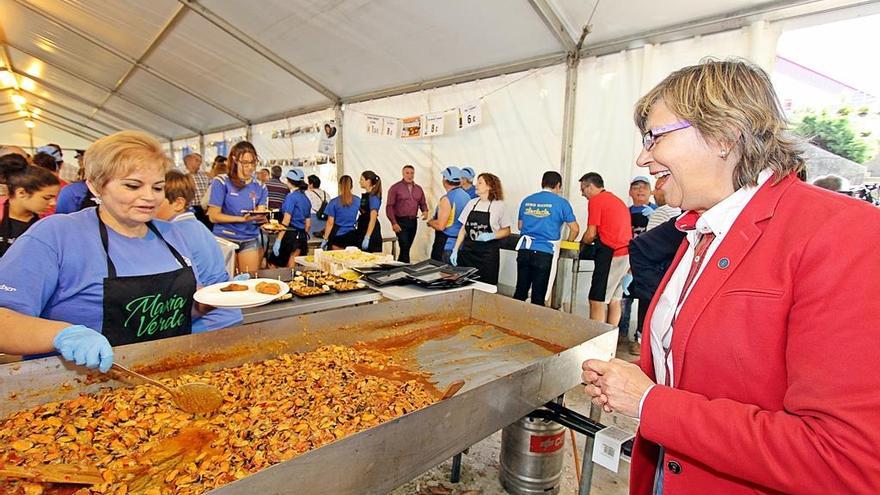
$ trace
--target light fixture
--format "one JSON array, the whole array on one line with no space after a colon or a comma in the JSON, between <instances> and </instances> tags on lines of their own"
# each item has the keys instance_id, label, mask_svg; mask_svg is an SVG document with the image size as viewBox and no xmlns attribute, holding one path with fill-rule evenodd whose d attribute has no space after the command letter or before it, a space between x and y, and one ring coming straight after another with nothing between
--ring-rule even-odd
<instances>
[{"instance_id":1,"label":"light fixture","mask_svg":"<svg viewBox=\"0 0 880 495\"><path fill-rule=\"evenodd\" d=\"M34 115L35 116L39 116L41 113L41 109L37 108L33 108L30 113Z\"/></svg>"},{"instance_id":2,"label":"light fixture","mask_svg":"<svg viewBox=\"0 0 880 495\"><path fill-rule=\"evenodd\" d=\"M36 126L33 120L29 119L26 120L25 121L25 126L30 129L32 129Z\"/></svg>"},{"instance_id":3,"label":"light fixture","mask_svg":"<svg viewBox=\"0 0 880 495\"><path fill-rule=\"evenodd\" d=\"M28 117L28 115L29 115L27 111L22 109L18 111L18 115L22 117Z\"/></svg>"},{"instance_id":4,"label":"light fixture","mask_svg":"<svg viewBox=\"0 0 880 495\"><path fill-rule=\"evenodd\" d=\"M19 105L23 105L27 102L26 101L25 97L18 93L14 93L11 97L12 102L16 105L21 106Z\"/></svg>"},{"instance_id":5,"label":"light fixture","mask_svg":"<svg viewBox=\"0 0 880 495\"><path fill-rule=\"evenodd\" d=\"M8 70L4 69L0 71L0 86L5 87L16 87L16 79L13 73Z\"/></svg>"}]
</instances>

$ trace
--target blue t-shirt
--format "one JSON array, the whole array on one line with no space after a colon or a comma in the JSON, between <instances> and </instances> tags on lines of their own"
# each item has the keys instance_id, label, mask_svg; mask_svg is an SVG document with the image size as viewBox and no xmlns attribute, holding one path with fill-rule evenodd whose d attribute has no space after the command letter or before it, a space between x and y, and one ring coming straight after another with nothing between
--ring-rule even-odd
<instances>
[{"instance_id":1,"label":"blue t-shirt","mask_svg":"<svg viewBox=\"0 0 880 495\"><path fill-rule=\"evenodd\" d=\"M261 205L268 208L268 192L265 186L254 179L239 190L226 174L213 178L211 185L211 191L209 201L209 206L220 207L223 214L235 216L243 216L242 210L250 211ZM223 223L214 225L213 232L217 236L235 241L247 241L259 237L259 225L253 222L243 223Z\"/></svg>"},{"instance_id":2,"label":"blue t-shirt","mask_svg":"<svg viewBox=\"0 0 880 495\"><path fill-rule=\"evenodd\" d=\"M190 249L197 277L201 284L205 286L229 281L229 275L226 270L223 255L215 238L207 228L190 212L185 212L172 219L173 226L182 236ZM192 333L198 333L230 327L242 323L242 310L229 308L218 308L192 320Z\"/></svg>"},{"instance_id":3,"label":"blue t-shirt","mask_svg":"<svg viewBox=\"0 0 880 495\"><path fill-rule=\"evenodd\" d=\"M81 202L88 196L89 192L88 187L84 181L72 183L62 188L57 197L56 206L56 213L64 214L79 211Z\"/></svg>"},{"instance_id":4,"label":"blue t-shirt","mask_svg":"<svg viewBox=\"0 0 880 495\"><path fill-rule=\"evenodd\" d=\"M353 195L351 205L347 206L342 205L340 197L333 198L328 204L324 212L330 217L334 218L334 225L339 226L336 235L343 235L355 229L357 219L360 205L360 196Z\"/></svg>"},{"instance_id":5,"label":"blue t-shirt","mask_svg":"<svg viewBox=\"0 0 880 495\"><path fill-rule=\"evenodd\" d=\"M519 211L518 220L522 222L520 234L524 236L530 236L533 240L530 249L553 254L554 249L551 242L560 240L562 226L567 223L575 222L576 218L571 205L566 199L550 191L543 190L526 197L522 202Z\"/></svg>"},{"instance_id":6,"label":"blue t-shirt","mask_svg":"<svg viewBox=\"0 0 880 495\"><path fill-rule=\"evenodd\" d=\"M368 204L369 210L372 210L379 211L381 206L381 198L375 195L369 195L368 198Z\"/></svg>"},{"instance_id":7,"label":"blue t-shirt","mask_svg":"<svg viewBox=\"0 0 880 495\"><path fill-rule=\"evenodd\" d=\"M460 214L464 209L469 201L472 199L468 193L459 187L457 187L447 192L446 196L451 205L450 217L443 232L447 237L444 250L449 251L453 249L459 232L462 226L462 222L459 219Z\"/></svg>"},{"instance_id":8,"label":"blue t-shirt","mask_svg":"<svg viewBox=\"0 0 880 495\"><path fill-rule=\"evenodd\" d=\"M290 214L290 226L300 229L305 229L305 220L310 218L311 210L311 202L302 190L297 190L287 194L281 207L282 214Z\"/></svg>"},{"instance_id":9,"label":"blue t-shirt","mask_svg":"<svg viewBox=\"0 0 880 495\"><path fill-rule=\"evenodd\" d=\"M103 280L108 275L105 253L101 243L96 209L92 207L67 215L52 215L39 221L17 240L0 260L0 306L26 315L83 325L98 331L102 331L103 317ZM162 273L180 269L180 265L164 242L149 230L143 238L124 237L108 227L108 250L119 277ZM181 233L169 222L153 221L159 232L190 264L193 256ZM196 270L197 284L199 275Z\"/></svg>"},{"instance_id":10,"label":"blue t-shirt","mask_svg":"<svg viewBox=\"0 0 880 495\"><path fill-rule=\"evenodd\" d=\"M478 197L478 196L475 185L470 185L472 186L468 189L462 189L471 197L469 198L474 199Z\"/></svg>"}]
</instances>

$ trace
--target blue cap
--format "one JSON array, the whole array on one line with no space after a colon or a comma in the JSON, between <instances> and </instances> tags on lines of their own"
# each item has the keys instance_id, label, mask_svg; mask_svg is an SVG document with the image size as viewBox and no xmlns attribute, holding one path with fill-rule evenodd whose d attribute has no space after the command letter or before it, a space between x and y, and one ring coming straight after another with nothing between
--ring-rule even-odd
<instances>
[{"instance_id":1,"label":"blue cap","mask_svg":"<svg viewBox=\"0 0 880 495\"><path fill-rule=\"evenodd\" d=\"M63 160L62 156L61 151L53 146L46 145L36 149L36 153L45 153L52 156L55 159L56 163L61 163Z\"/></svg>"},{"instance_id":2,"label":"blue cap","mask_svg":"<svg viewBox=\"0 0 880 495\"><path fill-rule=\"evenodd\" d=\"M647 184L650 188L651 183L649 178L643 175L634 176L630 183L630 186L639 182L643 182Z\"/></svg>"},{"instance_id":3,"label":"blue cap","mask_svg":"<svg viewBox=\"0 0 880 495\"><path fill-rule=\"evenodd\" d=\"M287 172L286 177L289 181L300 182L305 180L305 174L300 168L294 168Z\"/></svg>"},{"instance_id":4,"label":"blue cap","mask_svg":"<svg viewBox=\"0 0 880 495\"><path fill-rule=\"evenodd\" d=\"M476 176L475 171L470 167L463 167L461 170L461 177L468 180L473 181L473 180Z\"/></svg>"},{"instance_id":5,"label":"blue cap","mask_svg":"<svg viewBox=\"0 0 880 495\"><path fill-rule=\"evenodd\" d=\"M449 166L444 169L441 174L444 180L449 182L456 183L460 182L462 174L460 169L455 166Z\"/></svg>"}]
</instances>

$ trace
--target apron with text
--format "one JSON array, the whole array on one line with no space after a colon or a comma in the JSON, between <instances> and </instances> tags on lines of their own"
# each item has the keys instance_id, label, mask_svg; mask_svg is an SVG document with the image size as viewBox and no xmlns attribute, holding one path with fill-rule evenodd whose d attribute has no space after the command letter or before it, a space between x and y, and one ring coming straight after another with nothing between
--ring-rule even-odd
<instances>
[{"instance_id":1,"label":"apron with text","mask_svg":"<svg viewBox=\"0 0 880 495\"><path fill-rule=\"evenodd\" d=\"M192 317L193 295L196 289L196 279L192 269L174 247L163 238L152 222L146 223L150 230L163 241L180 265L181 269L155 274L119 277L109 254L107 227L98 215L100 234L107 261L108 274L103 283L103 334L113 346L122 345L190 334L192 330Z\"/></svg>"},{"instance_id":2,"label":"apron with text","mask_svg":"<svg viewBox=\"0 0 880 495\"><path fill-rule=\"evenodd\" d=\"M490 221L491 200L486 211L476 211L479 199L469 214L463 227L466 231L458 260L460 266L467 266L477 268L481 282L497 285L500 260L500 244L498 240L483 242L476 241L477 236L483 233L493 233Z\"/></svg>"}]
</instances>

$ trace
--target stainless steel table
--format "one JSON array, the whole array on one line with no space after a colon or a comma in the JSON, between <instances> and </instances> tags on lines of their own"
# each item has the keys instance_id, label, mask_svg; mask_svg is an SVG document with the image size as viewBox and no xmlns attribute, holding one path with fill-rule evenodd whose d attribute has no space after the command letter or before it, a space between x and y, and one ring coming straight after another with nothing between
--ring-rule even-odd
<instances>
[{"instance_id":1,"label":"stainless steel table","mask_svg":"<svg viewBox=\"0 0 880 495\"><path fill-rule=\"evenodd\" d=\"M336 292L324 295L307 298L300 298L296 297L291 301L269 304L253 308L242 309L243 317L243 325L311 313L376 302L382 299L382 294L372 288L344 293Z\"/></svg>"}]
</instances>

